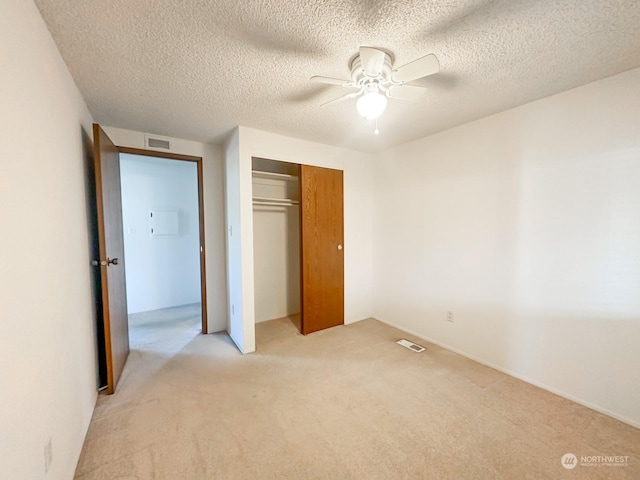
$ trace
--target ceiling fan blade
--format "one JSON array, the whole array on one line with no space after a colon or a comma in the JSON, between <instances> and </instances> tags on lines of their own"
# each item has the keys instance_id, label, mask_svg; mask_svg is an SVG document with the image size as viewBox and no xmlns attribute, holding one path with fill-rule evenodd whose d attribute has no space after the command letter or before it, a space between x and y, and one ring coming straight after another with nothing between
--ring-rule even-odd
<instances>
[{"instance_id":1,"label":"ceiling fan blade","mask_svg":"<svg viewBox=\"0 0 640 480\"><path fill-rule=\"evenodd\" d=\"M403 100L408 101L417 101L424 95L426 91L426 87L410 85L402 84L404 85L394 85L389 88L388 95L391 98Z\"/></svg>"},{"instance_id":2,"label":"ceiling fan blade","mask_svg":"<svg viewBox=\"0 0 640 480\"><path fill-rule=\"evenodd\" d=\"M345 80L328 77L320 76L314 76L310 78L312 82L319 83L335 85L342 86L350 86L351 82L349 80Z\"/></svg>"},{"instance_id":3,"label":"ceiling fan blade","mask_svg":"<svg viewBox=\"0 0 640 480\"><path fill-rule=\"evenodd\" d=\"M352 92L325 103L320 106L325 106L330 104L337 103L353 98L354 98L359 95L360 95L361 91L360 89L358 92Z\"/></svg>"},{"instance_id":4,"label":"ceiling fan blade","mask_svg":"<svg viewBox=\"0 0 640 480\"><path fill-rule=\"evenodd\" d=\"M359 51L361 66L368 76L374 77L380 74L384 65L385 53L376 49L368 47L360 47Z\"/></svg>"},{"instance_id":5,"label":"ceiling fan blade","mask_svg":"<svg viewBox=\"0 0 640 480\"><path fill-rule=\"evenodd\" d=\"M400 82L410 82L419 78L425 77L439 72L439 63L437 57L433 54L429 54L411 62L392 71L391 77L393 81Z\"/></svg>"}]
</instances>

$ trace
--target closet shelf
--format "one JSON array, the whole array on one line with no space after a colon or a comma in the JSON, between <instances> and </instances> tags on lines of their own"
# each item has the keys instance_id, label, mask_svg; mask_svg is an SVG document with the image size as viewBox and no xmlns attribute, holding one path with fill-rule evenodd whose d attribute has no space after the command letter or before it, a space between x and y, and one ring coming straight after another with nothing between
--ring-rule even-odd
<instances>
[{"instance_id":1,"label":"closet shelf","mask_svg":"<svg viewBox=\"0 0 640 480\"><path fill-rule=\"evenodd\" d=\"M298 177L294 175L271 172L264 171L254 170L252 172L254 178L278 179L290 181L294 181L298 180Z\"/></svg>"}]
</instances>

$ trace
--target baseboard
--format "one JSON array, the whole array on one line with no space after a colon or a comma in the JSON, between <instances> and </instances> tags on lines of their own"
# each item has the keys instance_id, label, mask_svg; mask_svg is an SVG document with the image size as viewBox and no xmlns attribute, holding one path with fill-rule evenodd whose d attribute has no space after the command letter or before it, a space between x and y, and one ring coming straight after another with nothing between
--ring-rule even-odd
<instances>
[{"instance_id":1,"label":"baseboard","mask_svg":"<svg viewBox=\"0 0 640 480\"><path fill-rule=\"evenodd\" d=\"M513 377L547 391L602 414L606 415L631 426L640 429L640 423L624 416L617 414L606 409L590 403L567 393L527 377L518 373L494 364L438 341L419 333L385 320L376 317L374 319L404 332L433 344L437 345L447 350L463 356L469 359Z\"/></svg>"},{"instance_id":2,"label":"baseboard","mask_svg":"<svg viewBox=\"0 0 640 480\"><path fill-rule=\"evenodd\" d=\"M376 320L372 317L364 317L366 318L362 318L353 320L346 320L345 318L344 325L350 325L366 320L372 319ZM385 323L387 322L382 322Z\"/></svg>"}]
</instances>

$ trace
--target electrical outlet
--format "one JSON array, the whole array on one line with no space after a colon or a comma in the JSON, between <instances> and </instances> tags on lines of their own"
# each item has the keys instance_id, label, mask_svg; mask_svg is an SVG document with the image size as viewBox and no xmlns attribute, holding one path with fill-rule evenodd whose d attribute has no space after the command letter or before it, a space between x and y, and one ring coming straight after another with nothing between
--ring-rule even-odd
<instances>
[{"instance_id":1,"label":"electrical outlet","mask_svg":"<svg viewBox=\"0 0 640 480\"><path fill-rule=\"evenodd\" d=\"M53 460L52 439L49 437L45 443L44 446L44 466L45 472L46 474L49 470L51 466Z\"/></svg>"},{"instance_id":2,"label":"electrical outlet","mask_svg":"<svg viewBox=\"0 0 640 480\"><path fill-rule=\"evenodd\" d=\"M446 313L446 317L447 321L452 322L454 322L453 313L452 311L447 311Z\"/></svg>"}]
</instances>

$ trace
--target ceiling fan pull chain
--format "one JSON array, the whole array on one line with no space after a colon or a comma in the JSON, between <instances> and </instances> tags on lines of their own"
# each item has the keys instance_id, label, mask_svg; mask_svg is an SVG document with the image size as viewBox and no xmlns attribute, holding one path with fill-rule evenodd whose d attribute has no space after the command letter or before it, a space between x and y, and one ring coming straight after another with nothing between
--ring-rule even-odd
<instances>
[{"instance_id":1,"label":"ceiling fan pull chain","mask_svg":"<svg viewBox=\"0 0 640 480\"><path fill-rule=\"evenodd\" d=\"M379 134L378 124L378 120L376 117L375 121L375 125L374 134L377 135Z\"/></svg>"}]
</instances>

